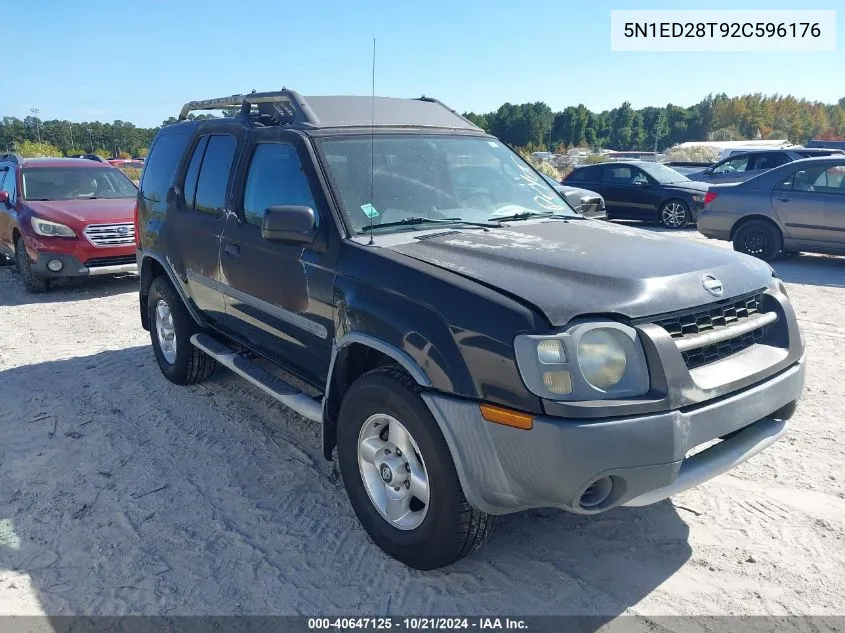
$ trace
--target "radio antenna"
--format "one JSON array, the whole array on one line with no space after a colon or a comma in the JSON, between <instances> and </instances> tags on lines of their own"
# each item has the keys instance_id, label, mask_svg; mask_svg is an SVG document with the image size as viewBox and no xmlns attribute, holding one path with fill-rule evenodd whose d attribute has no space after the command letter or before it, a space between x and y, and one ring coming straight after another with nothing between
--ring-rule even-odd
<instances>
[{"instance_id":1,"label":"radio antenna","mask_svg":"<svg viewBox=\"0 0 845 633\"><path fill-rule=\"evenodd\" d=\"M371 173L369 214L370 226L370 238L369 245L374 245L373 234L373 218L375 214L373 205L374 189L374 139L375 117L375 66L376 44L376 39L373 37L372 72L371 112Z\"/></svg>"}]
</instances>

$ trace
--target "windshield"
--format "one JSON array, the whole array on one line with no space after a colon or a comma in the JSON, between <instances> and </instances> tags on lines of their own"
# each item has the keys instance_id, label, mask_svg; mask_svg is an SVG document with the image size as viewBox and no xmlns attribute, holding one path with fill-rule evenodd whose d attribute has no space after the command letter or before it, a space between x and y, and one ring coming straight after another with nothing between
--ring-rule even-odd
<instances>
[{"instance_id":1,"label":"windshield","mask_svg":"<svg viewBox=\"0 0 845 633\"><path fill-rule=\"evenodd\" d=\"M135 197L137 190L132 182L119 170L95 167L34 167L23 169L23 197L29 200L59 200L105 198L126 198Z\"/></svg>"},{"instance_id":2,"label":"windshield","mask_svg":"<svg viewBox=\"0 0 845 633\"><path fill-rule=\"evenodd\" d=\"M577 217L565 200L522 159L500 142L488 137L463 137L419 134L407 135L383 135L363 135L322 140L319 144L326 160L335 192L341 203L352 233L364 233L371 223L376 230L382 223L394 231L426 228L425 219L485 223L501 218L561 215ZM410 218L416 221L412 224L393 224Z\"/></svg>"},{"instance_id":3,"label":"windshield","mask_svg":"<svg viewBox=\"0 0 845 633\"><path fill-rule=\"evenodd\" d=\"M640 166L646 173L662 184L666 184L678 182L686 182L691 180L674 169L658 163L645 163Z\"/></svg>"}]
</instances>

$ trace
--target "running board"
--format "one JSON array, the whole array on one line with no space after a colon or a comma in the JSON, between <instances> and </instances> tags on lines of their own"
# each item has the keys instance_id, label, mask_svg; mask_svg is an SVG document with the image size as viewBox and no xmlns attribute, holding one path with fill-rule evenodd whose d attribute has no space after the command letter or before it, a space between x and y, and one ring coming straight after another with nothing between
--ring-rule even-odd
<instances>
[{"instance_id":1,"label":"running board","mask_svg":"<svg viewBox=\"0 0 845 633\"><path fill-rule=\"evenodd\" d=\"M213 358L218 362L242 377L287 407L306 418L316 422L322 422L322 402L311 397L279 378L271 374L241 354L223 344L208 334L199 333L193 335L190 340L193 345Z\"/></svg>"}]
</instances>

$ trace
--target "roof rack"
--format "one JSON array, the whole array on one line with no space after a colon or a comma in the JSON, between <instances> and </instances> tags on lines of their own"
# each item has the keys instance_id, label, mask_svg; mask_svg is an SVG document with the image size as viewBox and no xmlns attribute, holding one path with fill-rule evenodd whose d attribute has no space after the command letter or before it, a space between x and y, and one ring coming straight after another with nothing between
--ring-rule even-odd
<instances>
[{"instance_id":1,"label":"roof rack","mask_svg":"<svg viewBox=\"0 0 845 633\"><path fill-rule=\"evenodd\" d=\"M16 153L4 153L0 155L0 161L7 161L15 163L22 164L24 160L22 156Z\"/></svg>"},{"instance_id":2,"label":"roof rack","mask_svg":"<svg viewBox=\"0 0 845 633\"><path fill-rule=\"evenodd\" d=\"M240 108L240 116L249 118L253 105L257 107L259 116L269 116L275 123L280 124L300 123L306 125L317 125L319 120L301 96L294 91L284 88L280 91L268 92L258 92L254 91L248 94L237 94L232 96L189 102L183 105L178 120L186 120L190 111L201 110L211 110L227 108Z\"/></svg>"}]
</instances>

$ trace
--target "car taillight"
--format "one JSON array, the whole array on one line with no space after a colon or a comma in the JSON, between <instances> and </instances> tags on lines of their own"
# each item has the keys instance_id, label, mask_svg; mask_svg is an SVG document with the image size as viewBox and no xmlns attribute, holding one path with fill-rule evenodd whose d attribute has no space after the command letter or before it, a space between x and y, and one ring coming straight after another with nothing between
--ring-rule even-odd
<instances>
[{"instance_id":1,"label":"car taillight","mask_svg":"<svg viewBox=\"0 0 845 633\"><path fill-rule=\"evenodd\" d=\"M705 205L710 203L717 198L717 193L714 191L707 191L704 198L704 203Z\"/></svg>"},{"instance_id":2,"label":"car taillight","mask_svg":"<svg viewBox=\"0 0 845 633\"><path fill-rule=\"evenodd\" d=\"M136 247L140 247L139 219L138 214L138 203L136 199L134 210L134 229L135 241Z\"/></svg>"}]
</instances>

